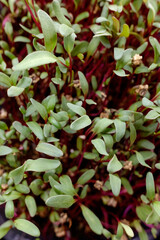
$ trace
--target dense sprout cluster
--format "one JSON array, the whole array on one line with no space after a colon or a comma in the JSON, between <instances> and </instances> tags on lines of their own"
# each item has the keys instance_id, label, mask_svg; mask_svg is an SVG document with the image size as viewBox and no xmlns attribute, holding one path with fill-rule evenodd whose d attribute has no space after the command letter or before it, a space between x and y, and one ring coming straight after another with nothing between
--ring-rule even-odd
<instances>
[{"instance_id":1,"label":"dense sprout cluster","mask_svg":"<svg viewBox=\"0 0 160 240\"><path fill-rule=\"evenodd\" d=\"M160 139L160 17L160 0L55 0L51 1L37 0L0 0L0 103L0 205L5 208L6 222L0 226L0 239L4 237L12 227L44 240L55 237L67 240L72 239L98 239L98 235L103 238L115 240L132 238L137 233L141 240L146 240L148 230L155 237L160 226L160 179L159 175L160 163L160 153L159 149Z\"/></svg>"}]
</instances>

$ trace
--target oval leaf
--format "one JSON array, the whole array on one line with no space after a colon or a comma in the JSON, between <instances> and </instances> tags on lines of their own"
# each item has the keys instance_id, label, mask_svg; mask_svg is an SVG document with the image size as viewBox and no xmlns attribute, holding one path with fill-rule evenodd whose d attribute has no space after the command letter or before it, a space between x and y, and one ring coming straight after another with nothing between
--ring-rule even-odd
<instances>
[{"instance_id":1,"label":"oval leaf","mask_svg":"<svg viewBox=\"0 0 160 240\"><path fill-rule=\"evenodd\" d=\"M92 231L99 235L101 235L103 230L103 227L99 219L90 209L83 205L81 205L81 207L82 213L85 219L90 227Z\"/></svg>"},{"instance_id":2,"label":"oval leaf","mask_svg":"<svg viewBox=\"0 0 160 240\"><path fill-rule=\"evenodd\" d=\"M53 21L47 13L42 10L38 10L38 14L37 12L39 18L42 29L43 35L44 35L44 39L46 50L52 52L54 49L56 45L57 41L57 33L56 33Z\"/></svg>"},{"instance_id":3,"label":"oval leaf","mask_svg":"<svg viewBox=\"0 0 160 240\"><path fill-rule=\"evenodd\" d=\"M37 111L41 116L44 120L46 120L48 116L46 108L40 103L37 101L31 98L31 100L30 98L31 102Z\"/></svg>"},{"instance_id":4,"label":"oval leaf","mask_svg":"<svg viewBox=\"0 0 160 240\"><path fill-rule=\"evenodd\" d=\"M120 192L121 186L121 180L118 176L111 174L109 174L110 179L110 183L112 191L115 196L118 196Z\"/></svg>"},{"instance_id":5,"label":"oval leaf","mask_svg":"<svg viewBox=\"0 0 160 240\"><path fill-rule=\"evenodd\" d=\"M46 64L53 63L54 63L58 60L57 59L52 53L45 51L37 51L32 53L31 53L25 57L22 61L13 67L13 70L17 71L17 70L19 71L32 68Z\"/></svg>"},{"instance_id":6,"label":"oval leaf","mask_svg":"<svg viewBox=\"0 0 160 240\"><path fill-rule=\"evenodd\" d=\"M67 106L74 112L81 116L82 116L86 114L86 110L82 107L75 104L69 103L67 103Z\"/></svg>"},{"instance_id":7,"label":"oval leaf","mask_svg":"<svg viewBox=\"0 0 160 240\"><path fill-rule=\"evenodd\" d=\"M136 155L138 162L142 165L146 167L151 168L148 164L146 164L143 157L141 153L136 151Z\"/></svg>"},{"instance_id":8,"label":"oval leaf","mask_svg":"<svg viewBox=\"0 0 160 240\"><path fill-rule=\"evenodd\" d=\"M86 78L82 72L78 71L78 75L80 80L80 84L83 92L85 96L88 94L89 87L88 82Z\"/></svg>"},{"instance_id":9,"label":"oval leaf","mask_svg":"<svg viewBox=\"0 0 160 240\"><path fill-rule=\"evenodd\" d=\"M7 88L11 87L11 79L5 74L1 72L0 73L0 86L2 86Z\"/></svg>"},{"instance_id":10,"label":"oval leaf","mask_svg":"<svg viewBox=\"0 0 160 240\"><path fill-rule=\"evenodd\" d=\"M35 237L39 237L40 236L40 232L38 228L31 222L27 220L23 219L16 219L14 222L15 228L17 228L17 229L30 235Z\"/></svg>"},{"instance_id":11,"label":"oval leaf","mask_svg":"<svg viewBox=\"0 0 160 240\"><path fill-rule=\"evenodd\" d=\"M81 116L81 117L77 119L73 122L72 123L70 126L70 128L76 131L77 131L86 127L90 125L91 124L91 120L90 119L87 115L85 115Z\"/></svg>"},{"instance_id":12,"label":"oval leaf","mask_svg":"<svg viewBox=\"0 0 160 240\"><path fill-rule=\"evenodd\" d=\"M56 208L68 208L74 204L75 202L74 198L72 196L68 195L60 195L56 196L53 196L47 199L46 204L48 206Z\"/></svg>"},{"instance_id":13,"label":"oval leaf","mask_svg":"<svg viewBox=\"0 0 160 240\"><path fill-rule=\"evenodd\" d=\"M116 119L115 118L114 122L116 130L116 141L118 142L124 137L126 130L126 123L121 121L122 120Z\"/></svg>"},{"instance_id":14,"label":"oval leaf","mask_svg":"<svg viewBox=\"0 0 160 240\"><path fill-rule=\"evenodd\" d=\"M146 176L146 196L147 196L149 200L153 200L155 196L155 187L153 175L151 172L148 172Z\"/></svg>"},{"instance_id":15,"label":"oval leaf","mask_svg":"<svg viewBox=\"0 0 160 240\"><path fill-rule=\"evenodd\" d=\"M60 149L53 145L48 143L44 143L42 142L38 144L36 148L37 151L43 153L52 157L59 157L63 156L63 153Z\"/></svg>"},{"instance_id":16,"label":"oval leaf","mask_svg":"<svg viewBox=\"0 0 160 240\"><path fill-rule=\"evenodd\" d=\"M112 159L110 161L107 166L107 170L111 173L117 172L118 171L122 169L122 165L119 160L118 160L116 155L114 155Z\"/></svg>"},{"instance_id":17,"label":"oval leaf","mask_svg":"<svg viewBox=\"0 0 160 240\"><path fill-rule=\"evenodd\" d=\"M43 140L44 137L42 128L40 126L37 122L27 122L28 127L30 128L32 132L36 135L38 139Z\"/></svg>"},{"instance_id":18,"label":"oval leaf","mask_svg":"<svg viewBox=\"0 0 160 240\"><path fill-rule=\"evenodd\" d=\"M25 201L25 203L29 212L30 216L33 217L36 215L37 210L37 206L35 200L32 196L26 196Z\"/></svg>"},{"instance_id":19,"label":"oval leaf","mask_svg":"<svg viewBox=\"0 0 160 240\"><path fill-rule=\"evenodd\" d=\"M94 169L90 169L88 170L82 174L79 178L77 182L78 184L82 184L82 185L89 181L95 174L95 170Z\"/></svg>"},{"instance_id":20,"label":"oval leaf","mask_svg":"<svg viewBox=\"0 0 160 240\"><path fill-rule=\"evenodd\" d=\"M96 139L95 139L91 141L94 146L96 149L100 154L108 156L108 153L106 151L105 144L103 140L98 138Z\"/></svg>"},{"instance_id":21,"label":"oval leaf","mask_svg":"<svg viewBox=\"0 0 160 240\"><path fill-rule=\"evenodd\" d=\"M19 96L24 90L24 88L13 86L11 86L7 91L8 96L11 97Z\"/></svg>"},{"instance_id":22,"label":"oval leaf","mask_svg":"<svg viewBox=\"0 0 160 240\"><path fill-rule=\"evenodd\" d=\"M12 149L10 147L6 146L0 146L0 156L8 155L8 154L12 153Z\"/></svg>"},{"instance_id":23,"label":"oval leaf","mask_svg":"<svg viewBox=\"0 0 160 240\"><path fill-rule=\"evenodd\" d=\"M30 160L30 159L26 161L24 165L25 165L25 171L31 171L42 172L50 170L55 169L60 166L60 161L58 160L53 160L44 158L40 158L36 160Z\"/></svg>"}]
</instances>

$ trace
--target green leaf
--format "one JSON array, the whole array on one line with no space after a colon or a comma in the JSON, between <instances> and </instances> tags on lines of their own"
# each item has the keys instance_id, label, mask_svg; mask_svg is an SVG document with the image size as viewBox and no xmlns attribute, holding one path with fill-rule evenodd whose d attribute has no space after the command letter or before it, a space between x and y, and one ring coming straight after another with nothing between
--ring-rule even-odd
<instances>
[{"instance_id":1,"label":"green leaf","mask_svg":"<svg viewBox=\"0 0 160 240\"><path fill-rule=\"evenodd\" d=\"M78 179L77 183L79 184L83 184L82 185L88 182L95 174L95 170L94 169L90 169L88 170L81 175Z\"/></svg>"},{"instance_id":2,"label":"green leaf","mask_svg":"<svg viewBox=\"0 0 160 240\"><path fill-rule=\"evenodd\" d=\"M73 122L72 123L70 126L70 128L76 131L77 131L86 127L90 125L91 124L91 120L90 119L87 115L85 115L81 116L81 117L77 119Z\"/></svg>"},{"instance_id":3,"label":"green leaf","mask_svg":"<svg viewBox=\"0 0 160 240\"><path fill-rule=\"evenodd\" d=\"M118 69L120 70L115 70L113 71L116 75L120 77L124 77L129 76L128 73L127 75L123 69Z\"/></svg>"},{"instance_id":4,"label":"green leaf","mask_svg":"<svg viewBox=\"0 0 160 240\"><path fill-rule=\"evenodd\" d=\"M112 4L108 6L110 7L108 8L112 11L116 11L115 12L121 13L123 9L123 6L121 5Z\"/></svg>"},{"instance_id":5,"label":"green leaf","mask_svg":"<svg viewBox=\"0 0 160 240\"><path fill-rule=\"evenodd\" d=\"M90 209L83 205L79 206L81 207L82 213L84 217L92 231L99 235L101 235L103 230L103 227L99 219Z\"/></svg>"},{"instance_id":6,"label":"green leaf","mask_svg":"<svg viewBox=\"0 0 160 240\"><path fill-rule=\"evenodd\" d=\"M33 217L36 215L37 210L37 206L34 198L33 197L28 195L27 197L26 195L25 202L25 203L29 212L30 216Z\"/></svg>"},{"instance_id":7,"label":"green leaf","mask_svg":"<svg viewBox=\"0 0 160 240\"><path fill-rule=\"evenodd\" d=\"M150 111L149 111L145 117L147 119L153 120L154 119L158 118L160 115L160 114L155 111L156 110L152 110Z\"/></svg>"},{"instance_id":8,"label":"green leaf","mask_svg":"<svg viewBox=\"0 0 160 240\"><path fill-rule=\"evenodd\" d=\"M32 181L29 187L30 187L30 188L34 195L38 196L39 195L42 193L41 187L43 184L43 183L42 179L36 179Z\"/></svg>"},{"instance_id":9,"label":"green leaf","mask_svg":"<svg viewBox=\"0 0 160 240\"><path fill-rule=\"evenodd\" d=\"M26 43L30 43L30 39L26 37L22 36L18 36L14 38L14 42L21 42Z\"/></svg>"},{"instance_id":10,"label":"green leaf","mask_svg":"<svg viewBox=\"0 0 160 240\"><path fill-rule=\"evenodd\" d=\"M55 30L55 27L53 21L48 14L44 11L40 9L37 13L39 18L42 29L42 30L44 37L45 46L47 51L52 52L54 49L57 43L57 34Z\"/></svg>"},{"instance_id":11,"label":"green leaf","mask_svg":"<svg viewBox=\"0 0 160 240\"><path fill-rule=\"evenodd\" d=\"M69 108L74 112L81 116L85 115L86 114L86 110L82 107L75 104L69 103L67 103L68 108Z\"/></svg>"},{"instance_id":12,"label":"green leaf","mask_svg":"<svg viewBox=\"0 0 160 240\"><path fill-rule=\"evenodd\" d=\"M120 36L123 37L124 37L128 38L130 34L130 30L128 25L127 24L123 24L123 28L121 33Z\"/></svg>"},{"instance_id":13,"label":"green leaf","mask_svg":"<svg viewBox=\"0 0 160 240\"><path fill-rule=\"evenodd\" d=\"M6 218L12 219L14 215L14 204L12 200L11 200L7 202L5 206L5 214Z\"/></svg>"},{"instance_id":14,"label":"green leaf","mask_svg":"<svg viewBox=\"0 0 160 240\"><path fill-rule=\"evenodd\" d=\"M89 12L86 11L81 13L76 17L75 22L76 23L77 23L89 17Z\"/></svg>"},{"instance_id":15,"label":"green leaf","mask_svg":"<svg viewBox=\"0 0 160 240\"><path fill-rule=\"evenodd\" d=\"M95 37L97 38L92 38L92 39L89 44L88 47L87 56L87 60L91 55L92 57L98 47L100 43L100 41L99 37Z\"/></svg>"},{"instance_id":16,"label":"green leaf","mask_svg":"<svg viewBox=\"0 0 160 240\"><path fill-rule=\"evenodd\" d=\"M21 166L13 170L9 173L9 177L13 179L13 180L16 185L20 183L22 181L24 173L24 165Z\"/></svg>"},{"instance_id":17,"label":"green leaf","mask_svg":"<svg viewBox=\"0 0 160 240\"><path fill-rule=\"evenodd\" d=\"M37 51L32 53L31 53L26 56L21 62L16 65L13 66L13 70L16 71L18 70L19 71L32 68L46 64L53 63L57 62L57 58L51 53L47 51Z\"/></svg>"},{"instance_id":18,"label":"green leaf","mask_svg":"<svg viewBox=\"0 0 160 240\"><path fill-rule=\"evenodd\" d=\"M31 171L42 172L58 168L60 165L60 161L58 160L53 160L44 158L40 158L35 160L30 160L30 159L26 161L24 165L25 165L25 171ZM47 144L52 146L51 144L45 143Z\"/></svg>"},{"instance_id":19,"label":"green leaf","mask_svg":"<svg viewBox=\"0 0 160 240\"><path fill-rule=\"evenodd\" d=\"M13 86L11 86L7 91L8 96L11 97L19 96L24 90L24 88Z\"/></svg>"},{"instance_id":20,"label":"green leaf","mask_svg":"<svg viewBox=\"0 0 160 240\"><path fill-rule=\"evenodd\" d=\"M147 149L152 150L156 147L155 146L153 143L146 139L141 139L141 140L137 142L137 146L140 148L144 148Z\"/></svg>"},{"instance_id":21,"label":"green leaf","mask_svg":"<svg viewBox=\"0 0 160 240\"><path fill-rule=\"evenodd\" d=\"M68 208L72 206L75 202L74 198L72 196L68 195L56 195L58 196L53 196L47 199L46 204L48 206L56 208Z\"/></svg>"},{"instance_id":22,"label":"green leaf","mask_svg":"<svg viewBox=\"0 0 160 240\"><path fill-rule=\"evenodd\" d=\"M120 192L121 186L121 180L117 175L109 174L110 180L111 190L112 188L112 193L116 196L118 196Z\"/></svg>"},{"instance_id":23,"label":"green leaf","mask_svg":"<svg viewBox=\"0 0 160 240\"><path fill-rule=\"evenodd\" d=\"M40 232L36 225L35 225L31 222L27 220L23 219L16 219L14 222L15 228L17 228L17 229L30 235L35 237L39 237L40 236Z\"/></svg>"},{"instance_id":24,"label":"green leaf","mask_svg":"<svg viewBox=\"0 0 160 240\"><path fill-rule=\"evenodd\" d=\"M116 119L115 118L114 122L116 130L116 141L118 142L124 137L126 130L126 123L121 121L122 120Z\"/></svg>"},{"instance_id":25,"label":"green leaf","mask_svg":"<svg viewBox=\"0 0 160 240\"><path fill-rule=\"evenodd\" d=\"M38 139L43 140L44 138L43 131L39 124L36 122L32 122L34 121L30 122L27 122L28 127L29 127L34 134L35 134Z\"/></svg>"},{"instance_id":26,"label":"green leaf","mask_svg":"<svg viewBox=\"0 0 160 240\"><path fill-rule=\"evenodd\" d=\"M46 109L42 104L32 98L30 100L34 107L44 120L46 120L48 116Z\"/></svg>"},{"instance_id":27,"label":"green leaf","mask_svg":"<svg viewBox=\"0 0 160 240\"><path fill-rule=\"evenodd\" d=\"M5 74L1 72L0 73L0 86L2 86L6 88L12 87L11 86L11 79Z\"/></svg>"},{"instance_id":28,"label":"green leaf","mask_svg":"<svg viewBox=\"0 0 160 240\"><path fill-rule=\"evenodd\" d=\"M36 149L38 152L45 153L45 154L50 156L53 157L59 157L63 156L63 153L60 149L53 145L48 143L41 142L37 145Z\"/></svg>"},{"instance_id":29,"label":"green leaf","mask_svg":"<svg viewBox=\"0 0 160 240\"><path fill-rule=\"evenodd\" d=\"M108 156L108 152L107 154L105 144L103 140L99 138L97 138L91 141L94 146L96 149L100 154Z\"/></svg>"},{"instance_id":30,"label":"green leaf","mask_svg":"<svg viewBox=\"0 0 160 240\"><path fill-rule=\"evenodd\" d=\"M19 122L18 121L14 121L13 123L13 127L20 133L25 137L23 138L29 138L30 140L30 133L31 133L28 127L24 126Z\"/></svg>"},{"instance_id":31,"label":"green leaf","mask_svg":"<svg viewBox=\"0 0 160 240\"><path fill-rule=\"evenodd\" d=\"M16 191L12 190L9 194L3 195L3 197L5 200L5 202L12 200L15 200L20 198L21 197L21 193L20 193Z\"/></svg>"},{"instance_id":32,"label":"green leaf","mask_svg":"<svg viewBox=\"0 0 160 240\"><path fill-rule=\"evenodd\" d=\"M146 196L147 196L149 200L153 200L155 196L155 187L153 175L151 172L148 172L146 176Z\"/></svg>"},{"instance_id":33,"label":"green leaf","mask_svg":"<svg viewBox=\"0 0 160 240\"><path fill-rule=\"evenodd\" d=\"M5 222L1 225L0 226L0 239L2 239L8 232L12 227L13 225L13 221L9 220Z\"/></svg>"},{"instance_id":34,"label":"green leaf","mask_svg":"<svg viewBox=\"0 0 160 240\"><path fill-rule=\"evenodd\" d=\"M93 129L93 132L97 134L102 132L106 130L108 126L112 124L113 122L114 121L106 118L102 118L104 119L99 119L95 125Z\"/></svg>"},{"instance_id":35,"label":"green leaf","mask_svg":"<svg viewBox=\"0 0 160 240\"><path fill-rule=\"evenodd\" d=\"M116 155L113 156L113 157L109 162L107 166L107 169L109 173L114 173L122 169L122 165L120 161L118 160Z\"/></svg>"},{"instance_id":36,"label":"green leaf","mask_svg":"<svg viewBox=\"0 0 160 240\"><path fill-rule=\"evenodd\" d=\"M131 227L121 222L120 223L128 236L130 237L134 237L134 233L132 229L130 228Z\"/></svg>"},{"instance_id":37,"label":"green leaf","mask_svg":"<svg viewBox=\"0 0 160 240\"><path fill-rule=\"evenodd\" d=\"M69 26L71 26L71 24L68 19L64 16L62 9L60 6L60 4L58 0L54 0L52 4L54 11L55 15L60 23L65 24Z\"/></svg>"},{"instance_id":38,"label":"green leaf","mask_svg":"<svg viewBox=\"0 0 160 240\"><path fill-rule=\"evenodd\" d=\"M85 96L88 94L89 87L88 82L86 78L82 72L78 71L78 75L80 80L80 84L83 92Z\"/></svg>"},{"instance_id":39,"label":"green leaf","mask_svg":"<svg viewBox=\"0 0 160 240\"><path fill-rule=\"evenodd\" d=\"M138 162L142 165L146 167L151 168L148 164L146 164L143 157L141 153L136 151L136 155Z\"/></svg>"},{"instance_id":40,"label":"green leaf","mask_svg":"<svg viewBox=\"0 0 160 240\"><path fill-rule=\"evenodd\" d=\"M19 82L18 81L17 87L22 88L26 88L30 86L32 82L32 78L28 77L22 77Z\"/></svg>"},{"instance_id":41,"label":"green leaf","mask_svg":"<svg viewBox=\"0 0 160 240\"><path fill-rule=\"evenodd\" d=\"M76 35L73 33L68 36L64 37L64 47L66 51L70 54L72 51L74 47Z\"/></svg>"},{"instance_id":42,"label":"green leaf","mask_svg":"<svg viewBox=\"0 0 160 240\"><path fill-rule=\"evenodd\" d=\"M74 188L71 180L69 176L68 175L64 175L60 177L59 180L62 186L64 194L65 193L71 195L75 195L76 193L76 192Z\"/></svg>"},{"instance_id":43,"label":"green leaf","mask_svg":"<svg viewBox=\"0 0 160 240\"><path fill-rule=\"evenodd\" d=\"M153 208L160 218L160 201L154 201L152 204Z\"/></svg>"},{"instance_id":44,"label":"green leaf","mask_svg":"<svg viewBox=\"0 0 160 240\"><path fill-rule=\"evenodd\" d=\"M65 24L61 24L59 30L60 34L65 37L69 36L70 34L74 33L74 30L70 27Z\"/></svg>"},{"instance_id":45,"label":"green leaf","mask_svg":"<svg viewBox=\"0 0 160 240\"><path fill-rule=\"evenodd\" d=\"M138 66L135 70L135 74L146 73L148 73L148 67L144 66L145 65L142 65Z\"/></svg>"},{"instance_id":46,"label":"green leaf","mask_svg":"<svg viewBox=\"0 0 160 240\"><path fill-rule=\"evenodd\" d=\"M133 123L131 122L129 123L130 129L130 145L132 146L136 139L137 135L135 127Z\"/></svg>"},{"instance_id":47,"label":"green leaf","mask_svg":"<svg viewBox=\"0 0 160 240\"><path fill-rule=\"evenodd\" d=\"M30 191L29 187L23 184L19 184L15 186L15 189L19 192L24 194L28 194Z\"/></svg>"},{"instance_id":48,"label":"green leaf","mask_svg":"<svg viewBox=\"0 0 160 240\"><path fill-rule=\"evenodd\" d=\"M121 180L122 184L129 194L132 195L133 194L133 190L131 184L130 183L126 178L122 177Z\"/></svg>"},{"instance_id":49,"label":"green leaf","mask_svg":"<svg viewBox=\"0 0 160 240\"><path fill-rule=\"evenodd\" d=\"M160 45L157 39L151 36L149 37L149 41L152 46L154 50L154 62L156 63L158 60L160 53Z\"/></svg>"},{"instance_id":50,"label":"green leaf","mask_svg":"<svg viewBox=\"0 0 160 240\"><path fill-rule=\"evenodd\" d=\"M145 97L143 97L142 101L142 105L148 108L156 107L156 106L152 101Z\"/></svg>"},{"instance_id":51,"label":"green leaf","mask_svg":"<svg viewBox=\"0 0 160 240\"><path fill-rule=\"evenodd\" d=\"M0 146L0 156L4 156L9 154L12 153L12 149L10 147L6 146Z\"/></svg>"}]
</instances>

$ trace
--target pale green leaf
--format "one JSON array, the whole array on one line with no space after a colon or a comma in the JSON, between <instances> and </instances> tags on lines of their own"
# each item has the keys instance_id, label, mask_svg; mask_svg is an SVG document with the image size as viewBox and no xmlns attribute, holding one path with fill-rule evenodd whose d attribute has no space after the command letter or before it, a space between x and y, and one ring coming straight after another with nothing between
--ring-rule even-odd
<instances>
[{"instance_id":1,"label":"pale green leaf","mask_svg":"<svg viewBox=\"0 0 160 240\"><path fill-rule=\"evenodd\" d=\"M11 79L5 74L1 72L0 73L0 86L2 86L6 88L9 88L11 85Z\"/></svg>"},{"instance_id":2,"label":"pale green leaf","mask_svg":"<svg viewBox=\"0 0 160 240\"><path fill-rule=\"evenodd\" d=\"M141 153L136 151L136 155L138 162L142 165L146 167L151 168L148 164L146 164L143 157Z\"/></svg>"},{"instance_id":3,"label":"pale green leaf","mask_svg":"<svg viewBox=\"0 0 160 240\"><path fill-rule=\"evenodd\" d=\"M30 100L34 107L44 120L46 120L48 116L46 108L40 103L32 98Z\"/></svg>"},{"instance_id":4,"label":"pale green leaf","mask_svg":"<svg viewBox=\"0 0 160 240\"><path fill-rule=\"evenodd\" d=\"M116 155L113 156L113 157L109 162L107 166L107 169L109 173L114 173L122 169L122 165L120 161L118 160Z\"/></svg>"},{"instance_id":5,"label":"pale green leaf","mask_svg":"<svg viewBox=\"0 0 160 240\"><path fill-rule=\"evenodd\" d=\"M86 110L82 107L75 104L69 103L67 103L67 106L74 112L81 116L82 116L86 114Z\"/></svg>"},{"instance_id":6,"label":"pale green leaf","mask_svg":"<svg viewBox=\"0 0 160 240\"><path fill-rule=\"evenodd\" d=\"M20 95L24 90L24 88L19 87L15 86L11 86L7 91L7 93L9 97L15 97Z\"/></svg>"},{"instance_id":7,"label":"pale green leaf","mask_svg":"<svg viewBox=\"0 0 160 240\"><path fill-rule=\"evenodd\" d=\"M111 190L112 188L112 193L116 196L118 196L120 192L121 186L121 180L117 175L109 174L110 180Z\"/></svg>"},{"instance_id":8,"label":"pale green leaf","mask_svg":"<svg viewBox=\"0 0 160 240\"><path fill-rule=\"evenodd\" d=\"M41 142L37 145L36 149L37 151L43 153L52 157L59 157L63 156L63 153L60 149L53 145L48 143L42 142Z\"/></svg>"},{"instance_id":9,"label":"pale green leaf","mask_svg":"<svg viewBox=\"0 0 160 240\"><path fill-rule=\"evenodd\" d=\"M56 195L58 196L53 196L47 199L46 204L48 206L56 208L68 208L72 206L75 202L74 198L72 196L68 195Z\"/></svg>"},{"instance_id":10,"label":"pale green leaf","mask_svg":"<svg viewBox=\"0 0 160 240\"><path fill-rule=\"evenodd\" d=\"M16 219L14 222L15 228L17 228L17 229L30 235L35 237L39 237L40 236L40 232L36 225L29 221L25 219Z\"/></svg>"},{"instance_id":11,"label":"pale green leaf","mask_svg":"<svg viewBox=\"0 0 160 240\"><path fill-rule=\"evenodd\" d=\"M153 175L151 172L148 172L146 176L146 196L147 196L149 200L153 200L155 196L155 187Z\"/></svg>"},{"instance_id":12,"label":"pale green leaf","mask_svg":"<svg viewBox=\"0 0 160 240\"><path fill-rule=\"evenodd\" d=\"M105 144L103 140L99 138L97 138L91 141L94 146L96 149L100 154L108 156L108 152L107 154Z\"/></svg>"},{"instance_id":13,"label":"pale green leaf","mask_svg":"<svg viewBox=\"0 0 160 240\"><path fill-rule=\"evenodd\" d=\"M120 224L121 224L124 229L126 233L129 237L134 237L134 233L132 229L130 228L131 227L121 222Z\"/></svg>"},{"instance_id":14,"label":"pale green leaf","mask_svg":"<svg viewBox=\"0 0 160 240\"><path fill-rule=\"evenodd\" d=\"M29 212L30 216L33 217L35 216L37 211L37 207L35 199L31 196L27 195L29 196L26 196L25 201L25 203Z\"/></svg>"},{"instance_id":15,"label":"pale green leaf","mask_svg":"<svg viewBox=\"0 0 160 240\"><path fill-rule=\"evenodd\" d=\"M89 87L88 82L86 78L82 72L78 71L78 75L80 80L80 84L83 92L85 96L88 94Z\"/></svg>"},{"instance_id":16,"label":"pale green leaf","mask_svg":"<svg viewBox=\"0 0 160 240\"><path fill-rule=\"evenodd\" d=\"M72 123L70 126L70 128L76 131L77 131L86 127L90 125L91 124L91 120L90 119L87 115L85 115L81 116L81 117L77 119L73 122Z\"/></svg>"},{"instance_id":17,"label":"pale green leaf","mask_svg":"<svg viewBox=\"0 0 160 240\"><path fill-rule=\"evenodd\" d=\"M106 130L108 126L112 124L113 122L113 120L105 118L101 119L99 119L95 125L93 129L93 132L97 134L102 132Z\"/></svg>"},{"instance_id":18,"label":"pale green leaf","mask_svg":"<svg viewBox=\"0 0 160 240\"><path fill-rule=\"evenodd\" d=\"M16 65L14 65L13 70L15 71L19 70L18 71L32 68L46 64L53 63L57 62L57 58L51 53L47 51L37 51L32 53L31 53L26 56L21 62Z\"/></svg>"},{"instance_id":19,"label":"pale green leaf","mask_svg":"<svg viewBox=\"0 0 160 240\"><path fill-rule=\"evenodd\" d=\"M95 174L95 170L94 169L90 169L86 171L78 178L78 179L77 183L79 184L83 184L82 185L88 182Z\"/></svg>"},{"instance_id":20,"label":"pale green leaf","mask_svg":"<svg viewBox=\"0 0 160 240\"><path fill-rule=\"evenodd\" d=\"M54 160L43 158L38 158L40 159L33 160L29 159L26 161L24 165L25 165L25 171L31 171L42 172L47 171L58 168L60 165L60 161L58 160Z\"/></svg>"},{"instance_id":21,"label":"pale green leaf","mask_svg":"<svg viewBox=\"0 0 160 240\"><path fill-rule=\"evenodd\" d=\"M124 137L126 130L126 123L121 121L122 120L116 119L115 118L114 122L116 130L116 141L118 142Z\"/></svg>"},{"instance_id":22,"label":"pale green leaf","mask_svg":"<svg viewBox=\"0 0 160 240\"><path fill-rule=\"evenodd\" d=\"M0 156L4 156L9 154L12 153L12 149L10 147L6 146L0 146Z\"/></svg>"},{"instance_id":23,"label":"pale green leaf","mask_svg":"<svg viewBox=\"0 0 160 240\"><path fill-rule=\"evenodd\" d=\"M43 140L44 138L43 131L39 124L36 122L32 122L34 121L30 122L27 122L28 127L29 127L34 134L35 134L38 139Z\"/></svg>"},{"instance_id":24,"label":"pale green leaf","mask_svg":"<svg viewBox=\"0 0 160 240\"><path fill-rule=\"evenodd\" d=\"M103 227L99 219L90 209L83 205L81 205L81 207L82 213L84 217L92 231L99 235L101 235L103 230Z\"/></svg>"},{"instance_id":25,"label":"pale green leaf","mask_svg":"<svg viewBox=\"0 0 160 240\"><path fill-rule=\"evenodd\" d=\"M39 18L42 29L43 35L44 35L44 39L46 50L52 52L54 49L56 45L57 41L57 33L56 33L53 21L48 14L44 11L40 9L37 13Z\"/></svg>"}]
</instances>

